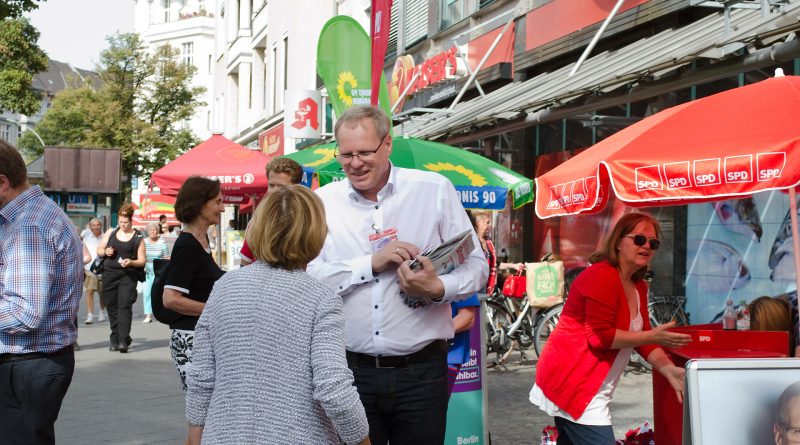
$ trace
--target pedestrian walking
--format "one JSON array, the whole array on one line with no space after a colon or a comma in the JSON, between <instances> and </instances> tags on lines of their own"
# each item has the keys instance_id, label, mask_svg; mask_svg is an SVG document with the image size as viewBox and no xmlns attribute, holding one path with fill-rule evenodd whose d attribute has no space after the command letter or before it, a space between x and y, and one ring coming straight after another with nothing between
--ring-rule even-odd
<instances>
[{"instance_id":1,"label":"pedestrian walking","mask_svg":"<svg viewBox=\"0 0 800 445\"><path fill-rule=\"evenodd\" d=\"M468 297L484 286L488 275L487 263L454 186L439 174L395 167L389 160L392 147L388 116L375 106L355 106L343 113L335 127L337 146L335 154L347 177L316 190L325 205L329 233L321 253L308 267L309 273L332 287L344 300L345 333L348 363L355 376L355 383L369 420L372 444L401 443L441 445L445 436L447 403L447 340L454 335L450 303ZM441 277L429 259L419 256L423 269L414 272L408 264L427 246L437 246L467 230L472 231L474 248L463 264Z\"/></svg>"},{"instance_id":2,"label":"pedestrian walking","mask_svg":"<svg viewBox=\"0 0 800 445\"><path fill-rule=\"evenodd\" d=\"M40 188L28 184L25 164L19 152L7 142L0 140L0 248L0 383L0 443L12 445L55 444L54 424L58 416L62 402L71 382L75 365L73 345L77 338L77 314L83 281L83 245L70 220L57 204L43 194Z\"/></svg>"},{"instance_id":3,"label":"pedestrian walking","mask_svg":"<svg viewBox=\"0 0 800 445\"><path fill-rule=\"evenodd\" d=\"M293 443L300 444L369 444L367 418L353 383L352 373L347 367L343 337L344 321L341 298L320 282L305 273L306 264L317 256L325 240L327 229L322 203L314 193L301 186L289 186L273 192L258 206L248 238L257 262L228 273L217 282L196 326L192 364L188 371L186 410L193 444L223 444L238 443L261 444Z\"/></svg>"},{"instance_id":4,"label":"pedestrian walking","mask_svg":"<svg viewBox=\"0 0 800 445\"><path fill-rule=\"evenodd\" d=\"M147 225L146 230L147 235L144 240L146 256L146 261L145 268L146 278L143 291L143 310L145 317L142 323L150 323L153 319L153 314L151 298L152 287L155 276L153 264L153 260L167 258L169 257L169 250L167 244L162 238L159 233L160 232L158 223L153 222Z\"/></svg>"},{"instance_id":5,"label":"pedestrian walking","mask_svg":"<svg viewBox=\"0 0 800 445\"><path fill-rule=\"evenodd\" d=\"M106 310L102 297L102 282L101 277L90 270L91 264L86 264L84 272L85 276L84 283L84 288L87 310L87 316L84 323L89 325L95 322L102 322L106 320L105 310ZM83 243L93 258L97 253L98 247L103 238L102 225L101 221L97 218L93 218L88 222L89 232L82 236ZM98 294L99 308L98 315L94 316L94 295Z\"/></svg>"},{"instance_id":6,"label":"pedestrian walking","mask_svg":"<svg viewBox=\"0 0 800 445\"><path fill-rule=\"evenodd\" d=\"M145 249L142 233L132 227L133 206L129 203L121 206L118 212L118 227L109 229L104 235L97 249L97 254L103 258L103 269L102 276L103 286L102 297L108 310L110 326L110 339L109 350L127 353L132 342L130 335L132 319L132 307L138 295L137 290L138 281L146 262Z\"/></svg>"}]
</instances>

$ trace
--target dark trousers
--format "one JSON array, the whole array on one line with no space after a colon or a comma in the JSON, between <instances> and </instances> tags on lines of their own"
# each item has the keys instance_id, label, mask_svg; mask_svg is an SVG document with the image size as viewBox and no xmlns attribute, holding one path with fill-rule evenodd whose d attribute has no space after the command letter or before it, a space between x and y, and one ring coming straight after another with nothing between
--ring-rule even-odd
<instances>
[{"instance_id":1,"label":"dark trousers","mask_svg":"<svg viewBox=\"0 0 800 445\"><path fill-rule=\"evenodd\" d=\"M55 443L54 424L58 416L62 401L70 385L74 369L74 353L71 348L69 350L54 356L21 361L0 363L0 443L7 445L34 445Z\"/></svg>"},{"instance_id":2,"label":"dark trousers","mask_svg":"<svg viewBox=\"0 0 800 445\"><path fill-rule=\"evenodd\" d=\"M558 433L557 445L614 445L616 441L611 425L584 425L575 423L561 417L555 417L555 422Z\"/></svg>"},{"instance_id":3,"label":"dark trousers","mask_svg":"<svg viewBox=\"0 0 800 445\"><path fill-rule=\"evenodd\" d=\"M392 445L443 445L445 434L448 401L446 353L425 362L411 364L406 367L396 368L378 368L361 366L350 362L350 367L354 375L355 384L368 418L371 444L376 445L384 445L388 442Z\"/></svg>"},{"instance_id":4,"label":"dark trousers","mask_svg":"<svg viewBox=\"0 0 800 445\"><path fill-rule=\"evenodd\" d=\"M110 338L111 345L130 345L131 341L130 335L132 319L132 307L137 297L137 280L126 272L122 270L111 269L103 271L103 288L102 297L107 309L111 331Z\"/></svg>"}]
</instances>

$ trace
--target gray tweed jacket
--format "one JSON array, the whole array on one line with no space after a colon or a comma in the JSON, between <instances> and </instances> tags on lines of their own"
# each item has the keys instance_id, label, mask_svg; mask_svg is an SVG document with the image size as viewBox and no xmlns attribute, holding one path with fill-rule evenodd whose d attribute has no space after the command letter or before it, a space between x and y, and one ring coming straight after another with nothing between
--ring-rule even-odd
<instances>
[{"instance_id":1,"label":"gray tweed jacket","mask_svg":"<svg viewBox=\"0 0 800 445\"><path fill-rule=\"evenodd\" d=\"M346 362L343 337L344 321L341 299L325 285L301 271L288 271L257 263L225 274L215 285L195 331L193 357L187 373L186 416L191 425L204 426L202 444L324 444L357 443L369 434L367 420Z\"/></svg>"}]
</instances>

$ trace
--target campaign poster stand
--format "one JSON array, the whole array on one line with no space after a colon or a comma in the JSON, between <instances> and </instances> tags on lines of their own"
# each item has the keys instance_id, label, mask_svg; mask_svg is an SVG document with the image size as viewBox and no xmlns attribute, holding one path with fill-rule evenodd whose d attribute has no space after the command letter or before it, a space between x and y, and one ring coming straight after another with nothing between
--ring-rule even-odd
<instances>
[{"instance_id":1,"label":"campaign poster stand","mask_svg":"<svg viewBox=\"0 0 800 445\"><path fill-rule=\"evenodd\" d=\"M722 323L679 327L671 329L669 331L685 333L692 336L692 341L687 347L675 349L664 348L666 353L676 366L684 367L687 361L694 359L721 358L758 358L787 357L789 350L789 341L788 332L751 331L732 331L722 330ZM653 385L653 399L655 443L659 445L681 445L683 433L683 407L667 380L659 373L654 370L652 379Z\"/></svg>"}]
</instances>

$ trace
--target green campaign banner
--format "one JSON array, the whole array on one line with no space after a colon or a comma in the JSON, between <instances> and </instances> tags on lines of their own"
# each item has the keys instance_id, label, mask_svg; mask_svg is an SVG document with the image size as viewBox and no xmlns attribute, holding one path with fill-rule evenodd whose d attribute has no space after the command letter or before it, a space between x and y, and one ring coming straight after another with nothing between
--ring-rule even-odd
<instances>
[{"instance_id":1,"label":"green campaign banner","mask_svg":"<svg viewBox=\"0 0 800 445\"><path fill-rule=\"evenodd\" d=\"M334 111L337 117L347 109L354 105L369 105L371 96L371 41L369 36L360 24L349 16L336 16L329 20L324 26L320 34L317 51L317 72L324 84ZM387 84L382 74L378 106L391 116Z\"/></svg>"}]
</instances>

